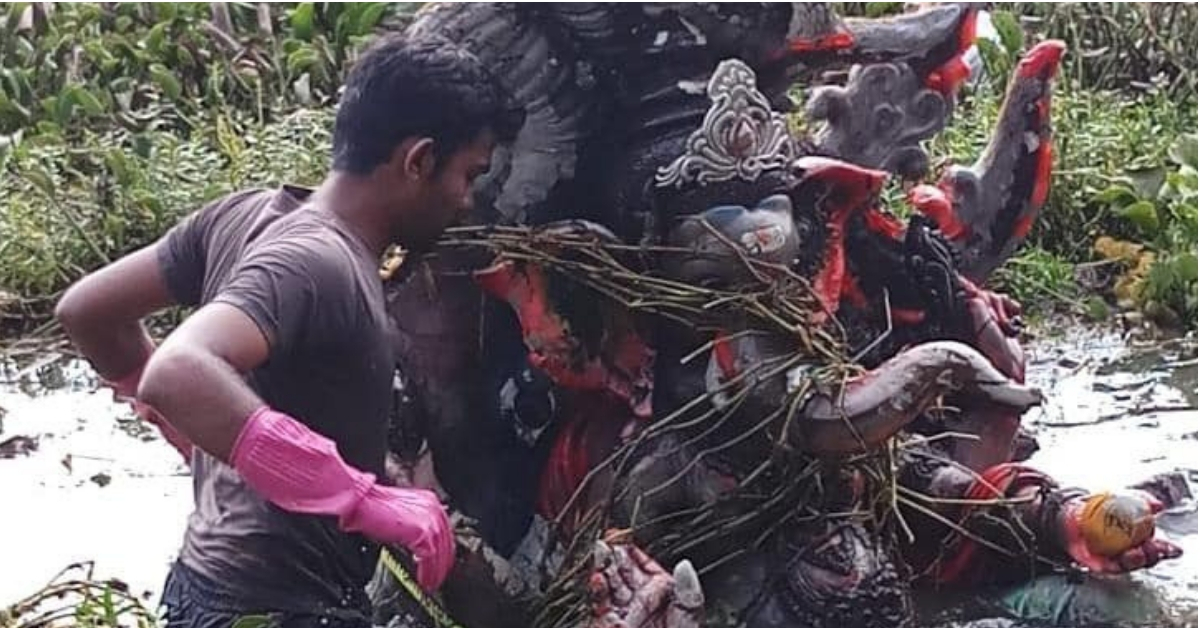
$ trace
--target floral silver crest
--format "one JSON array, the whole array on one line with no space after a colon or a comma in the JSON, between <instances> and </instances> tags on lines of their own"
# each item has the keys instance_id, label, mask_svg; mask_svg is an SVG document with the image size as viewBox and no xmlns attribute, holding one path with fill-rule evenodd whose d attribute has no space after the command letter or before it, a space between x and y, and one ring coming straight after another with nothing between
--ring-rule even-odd
<instances>
[{"instance_id":1,"label":"floral silver crest","mask_svg":"<svg viewBox=\"0 0 1200 628\"><path fill-rule=\"evenodd\" d=\"M771 110L768 100L756 87L756 74L744 63L736 58L720 62L708 83L707 92L712 104L701 126L688 139L684 154L656 173L655 182L658 187L679 187L691 183L701 185L738 178L753 181L766 171L786 167L795 157L796 149L783 116Z\"/></svg>"}]
</instances>

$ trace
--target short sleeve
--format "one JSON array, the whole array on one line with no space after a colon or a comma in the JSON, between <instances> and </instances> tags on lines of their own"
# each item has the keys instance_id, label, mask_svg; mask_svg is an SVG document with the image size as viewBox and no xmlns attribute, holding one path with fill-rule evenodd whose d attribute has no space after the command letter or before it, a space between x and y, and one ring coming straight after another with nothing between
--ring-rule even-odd
<instances>
[{"instance_id":1,"label":"short sleeve","mask_svg":"<svg viewBox=\"0 0 1200 628\"><path fill-rule=\"evenodd\" d=\"M213 212L220 203L214 203L191 213L171 228L157 243L157 256L169 293L176 302L186 306L196 306L201 300L206 266L205 234Z\"/></svg>"},{"instance_id":2,"label":"short sleeve","mask_svg":"<svg viewBox=\"0 0 1200 628\"><path fill-rule=\"evenodd\" d=\"M189 214L169 230L156 244L157 256L169 293L176 302L185 306L199 305L202 299L207 266L209 236L219 215L245 201L253 192L242 192L217 199Z\"/></svg>"},{"instance_id":3,"label":"short sleeve","mask_svg":"<svg viewBox=\"0 0 1200 628\"><path fill-rule=\"evenodd\" d=\"M334 249L316 233L282 234L250 249L212 300L234 306L251 318L267 339L272 356L289 353L305 342L311 330L336 325L344 315L346 275Z\"/></svg>"}]
</instances>

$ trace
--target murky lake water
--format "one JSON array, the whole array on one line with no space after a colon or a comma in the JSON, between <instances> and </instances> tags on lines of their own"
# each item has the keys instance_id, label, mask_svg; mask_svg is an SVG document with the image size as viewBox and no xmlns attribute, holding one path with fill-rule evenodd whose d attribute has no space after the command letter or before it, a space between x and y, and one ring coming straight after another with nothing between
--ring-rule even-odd
<instances>
[{"instance_id":1,"label":"murky lake water","mask_svg":"<svg viewBox=\"0 0 1200 628\"><path fill-rule=\"evenodd\" d=\"M191 482L175 451L137 423L125 405L113 403L108 389L97 390L95 378L85 364L71 362L37 368L9 368L0 387L0 443L18 435L36 439L36 450L0 462L0 607L36 591L70 562L94 560L98 577L118 577L155 598L180 541L191 504ZM1129 346L1113 333L1074 331L1063 337L1046 339L1029 346L1029 380L1045 390L1050 402L1024 418L1040 440L1041 450L1029 461L1067 484L1099 489L1123 487L1164 471L1184 471L1194 495L1197 491L1197 371L1194 341L1147 347ZM1195 503L1160 517L1160 533L1184 547L1185 558L1165 563L1116 585L1154 592L1173 609L1172 617L1195 617L1199 548Z\"/></svg>"},{"instance_id":2,"label":"murky lake water","mask_svg":"<svg viewBox=\"0 0 1200 628\"><path fill-rule=\"evenodd\" d=\"M36 439L36 451L0 461L0 496L3 514L0 518L0 607L35 592L71 562L95 560L98 577L121 577L137 591L158 591L181 538L191 505L191 480L177 452L138 422L127 405L114 403L109 389L97 390L95 376L87 365L76 362L24 374L19 385L0 385L0 443L16 435Z\"/></svg>"},{"instance_id":3,"label":"murky lake water","mask_svg":"<svg viewBox=\"0 0 1200 628\"><path fill-rule=\"evenodd\" d=\"M1051 403L1025 417L1029 425L1035 429L1042 449L1029 461L1066 484L1096 489L1121 488L1163 472L1182 471L1194 496L1198 494L1197 432L1200 427L1200 415L1197 411L1197 356L1195 342L1177 342L1168 346L1128 347L1115 336L1073 334L1061 342L1042 346L1031 357L1030 379L1045 390ZM1169 600L1195 610L1200 559L1200 538L1197 534L1196 502L1191 503L1158 517L1161 534L1180 545L1186 554L1180 560L1168 561L1135 576L1139 582L1161 589Z\"/></svg>"}]
</instances>

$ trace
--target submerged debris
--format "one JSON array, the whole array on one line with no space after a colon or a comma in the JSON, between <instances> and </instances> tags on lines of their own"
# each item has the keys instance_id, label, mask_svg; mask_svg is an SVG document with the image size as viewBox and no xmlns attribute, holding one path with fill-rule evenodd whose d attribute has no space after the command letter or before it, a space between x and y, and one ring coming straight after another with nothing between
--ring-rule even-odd
<instances>
[{"instance_id":1,"label":"submerged debris","mask_svg":"<svg viewBox=\"0 0 1200 628\"><path fill-rule=\"evenodd\" d=\"M33 437L18 435L9 438L0 442L0 459L10 459L20 456L25 456L38 449L38 441L37 437Z\"/></svg>"}]
</instances>

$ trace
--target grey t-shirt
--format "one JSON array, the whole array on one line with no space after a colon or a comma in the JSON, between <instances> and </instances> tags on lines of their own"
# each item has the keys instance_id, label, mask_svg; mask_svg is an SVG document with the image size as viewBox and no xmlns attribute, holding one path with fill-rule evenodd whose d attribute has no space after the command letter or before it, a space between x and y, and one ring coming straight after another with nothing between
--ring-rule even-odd
<instances>
[{"instance_id":1,"label":"grey t-shirt","mask_svg":"<svg viewBox=\"0 0 1200 628\"><path fill-rule=\"evenodd\" d=\"M333 215L304 205L308 190L288 186L278 189L241 192L215 201L182 220L158 244L158 257L172 295L187 306L219 302L236 306L256 322L271 346L268 362L247 376L248 383L271 407L291 415L335 442L345 461L383 480L393 364L390 326L376 256ZM188 524L180 559L184 564L268 610L299 611L360 604L362 588L374 570L379 547L361 535L341 533L334 517L287 513L262 499L227 465L198 450L192 461L196 505Z\"/></svg>"}]
</instances>

